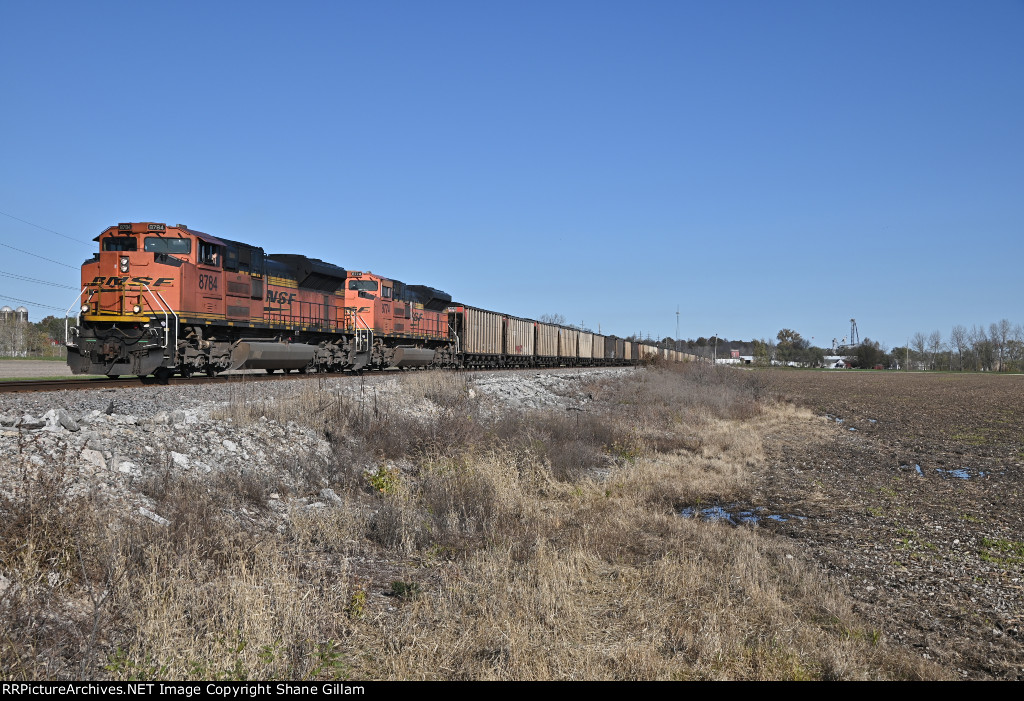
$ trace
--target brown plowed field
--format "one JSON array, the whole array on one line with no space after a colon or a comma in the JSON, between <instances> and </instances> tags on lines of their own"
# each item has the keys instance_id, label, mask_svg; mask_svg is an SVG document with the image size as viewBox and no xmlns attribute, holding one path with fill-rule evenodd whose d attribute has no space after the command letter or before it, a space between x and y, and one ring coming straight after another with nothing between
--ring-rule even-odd
<instances>
[{"instance_id":1,"label":"brown plowed field","mask_svg":"<svg viewBox=\"0 0 1024 701\"><path fill-rule=\"evenodd\" d=\"M768 456L756 498L761 506L806 517L768 525L804 542L809 554L846 583L860 610L890 644L904 646L943 665L953 675L965 678L1024 679L1024 517L1021 498L1024 487L1024 376L843 371L830 372L765 370L772 391L811 410L814 416L768 438Z\"/></svg>"}]
</instances>

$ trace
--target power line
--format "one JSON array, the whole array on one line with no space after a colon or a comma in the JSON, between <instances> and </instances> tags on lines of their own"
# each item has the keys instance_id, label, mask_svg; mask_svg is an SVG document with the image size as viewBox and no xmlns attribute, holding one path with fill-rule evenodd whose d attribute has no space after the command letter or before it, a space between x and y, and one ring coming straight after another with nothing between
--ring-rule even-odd
<instances>
[{"instance_id":1,"label":"power line","mask_svg":"<svg viewBox=\"0 0 1024 701\"><path fill-rule=\"evenodd\" d=\"M32 278L0 271L0 275L25 281L57 287L72 290L77 290L78 288L49 281Z\"/></svg>"},{"instance_id":2,"label":"power line","mask_svg":"<svg viewBox=\"0 0 1024 701\"><path fill-rule=\"evenodd\" d=\"M9 245L4 243L0 242L0 246L2 246L13 250L51 262L77 271L80 268L65 263L44 257Z\"/></svg>"},{"instance_id":3,"label":"power line","mask_svg":"<svg viewBox=\"0 0 1024 701\"><path fill-rule=\"evenodd\" d=\"M67 311L55 306L29 301L4 295L0 295L0 299L5 299L14 301L23 304L27 304L63 312Z\"/></svg>"},{"instance_id":4,"label":"power line","mask_svg":"<svg viewBox=\"0 0 1024 701\"><path fill-rule=\"evenodd\" d=\"M0 210L0 214L1 214L17 221L21 222L64 238L90 247L94 246L92 242L87 243L80 239L74 238L53 230L14 216Z\"/></svg>"}]
</instances>

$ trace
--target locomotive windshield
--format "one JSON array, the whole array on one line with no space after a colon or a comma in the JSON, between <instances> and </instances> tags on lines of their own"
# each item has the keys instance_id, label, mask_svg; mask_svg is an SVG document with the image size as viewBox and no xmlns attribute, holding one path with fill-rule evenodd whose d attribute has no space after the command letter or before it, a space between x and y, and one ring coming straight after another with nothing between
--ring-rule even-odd
<instances>
[{"instance_id":1,"label":"locomotive windshield","mask_svg":"<svg viewBox=\"0 0 1024 701\"><path fill-rule=\"evenodd\" d=\"M175 254L189 254L191 251L191 243L190 239L184 238L169 238L147 237L144 243L144 251L149 252Z\"/></svg>"},{"instance_id":2,"label":"locomotive windshield","mask_svg":"<svg viewBox=\"0 0 1024 701\"><path fill-rule=\"evenodd\" d=\"M137 238L129 236L118 236L107 238L103 240L103 251L137 251Z\"/></svg>"},{"instance_id":3,"label":"locomotive windshield","mask_svg":"<svg viewBox=\"0 0 1024 701\"><path fill-rule=\"evenodd\" d=\"M349 281L349 290L368 291L377 291L378 287L378 283L373 280L361 280L353 279Z\"/></svg>"}]
</instances>

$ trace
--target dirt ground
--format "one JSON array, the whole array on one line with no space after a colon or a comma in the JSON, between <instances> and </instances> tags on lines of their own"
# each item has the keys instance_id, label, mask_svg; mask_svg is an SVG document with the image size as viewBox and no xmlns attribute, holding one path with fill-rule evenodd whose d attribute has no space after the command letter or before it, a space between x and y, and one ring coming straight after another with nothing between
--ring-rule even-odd
<instances>
[{"instance_id":1,"label":"dirt ground","mask_svg":"<svg viewBox=\"0 0 1024 701\"><path fill-rule=\"evenodd\" d=\"M768 438L766 461L753 505L804 517L763 523L803 543L811 557L846 583L862 615L869 619L889 644L905 646L946 667L955 676L972 679L1024 679L1024 527L1021 495L1024 479L1024 376L840 371L833 372L766 370L772 391L813 411L814 417Z\"/></svg>"},{"instance_id":2,"label":"dirt ground","mask_svg":"<svg viewBox=\"0 0 1024 701\"><path fill-rule=\"evenodd\" d=\"M70 368L65 361L23 360L0 360L0 378L23 378L72 376Z\"/></svg>"}]
</instances>

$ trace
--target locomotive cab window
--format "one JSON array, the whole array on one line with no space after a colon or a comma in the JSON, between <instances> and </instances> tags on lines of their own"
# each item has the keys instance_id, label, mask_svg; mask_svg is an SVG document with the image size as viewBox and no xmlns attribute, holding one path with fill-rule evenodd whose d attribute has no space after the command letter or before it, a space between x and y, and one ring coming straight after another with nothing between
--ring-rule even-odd
<instances>
[{"instance_id":1,"label":"locomotive cab window","mask_svg":"<svg viewBox=\"0 0 1024 701\"><path fill-rule=\"evenodd\" d=\"M188 255L191 251L191 241L186 238L169 238L147 237L144 242L144 251L149 252Z\"/></svg>"},{"instance_id":2,"label":"locomotive cab window","mask_svg":"<svg viewBox=\"0 0 1024 701\"><path fill-rule=\"evenodd\" d=\"M199 263L211 266L220 266L220 254L219 247L213 244L201 241L199 243Z\"/></svg>"},{"instance_id":3,"label":"locomotive cab window","mask_svg":"<svg viewBox=\"0 0 1024 701\"><path fill-rule=\"evenodd\" d=\"M137 251L137 238L129 236L117 236L107 238L103 240L103 251Z\"/></svg>"},{"instance_id":4,"label":"locomotive cab window","mask_svg":"<svg viewBox=\"0 0 1024 701\"><path fill-rule=\"evenodd\" d=\"M382 298L391 298L392 294L392 288L388 286L381 286L381 294Z\"/></svg>"},{"instance_id":5,"label":"locomotive cab window","mask_svg":"<svg viewBox=\"0 0 1024 701\"><path fill-rule=\"evenodd\" d=\"M367 280L353 279L349 281L349 290L364 291L371 291L376 292L378 289L378 283L373 280Z\"/></svg>"}]
</instances>

